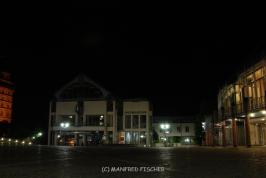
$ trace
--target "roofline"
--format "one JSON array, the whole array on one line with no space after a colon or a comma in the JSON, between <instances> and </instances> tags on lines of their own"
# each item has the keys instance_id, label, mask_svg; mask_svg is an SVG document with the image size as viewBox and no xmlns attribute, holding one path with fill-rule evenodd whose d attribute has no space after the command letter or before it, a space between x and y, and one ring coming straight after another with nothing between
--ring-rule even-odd
<instances>
[{"instance_id":1,"label":"roofline","mask_svg":"<svg viewBox=\"0 0 266 178\"><path fill-rule=\"evenodd\" d=\"M59 95L60 97L60 95L63 91L74 83L79 81L81 78L82 76L83 78L86 82L90 83L96 87L100 89L103 94L104 98L109 96L111 95L109 91L108 91L104 88L92 80L90 79L85 75L80 74L71 81L67 83L56 92L54 96L56 97L54 98L60 99Z\"/></svg>"}]
</instances>

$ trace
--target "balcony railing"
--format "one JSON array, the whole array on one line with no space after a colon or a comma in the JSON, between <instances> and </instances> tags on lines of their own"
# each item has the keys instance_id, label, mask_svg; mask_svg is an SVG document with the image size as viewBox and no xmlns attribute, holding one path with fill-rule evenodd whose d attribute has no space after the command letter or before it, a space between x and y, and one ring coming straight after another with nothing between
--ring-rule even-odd
<instances>
[{"instance_id":1,"label":"balcony railing","mask_svg":"<svg viewBox=\"0 0 266 178\"><path fill-rule=\"evenodd\" d=\"M230 107L224 108L224 112L221 111L221 114L223 119L227 119L233 117L236 113L236 116L240 116L241 115L246 114L246 112L254 112L263 109L265 109L266 107L265 97L258 97L256 98L247 98L245 102L241 103L235 105L235 107Z\"/></svg>"},{"instance_id":2,"label":"balcony railing","mask_svg":"<svg viewBox=\"0 0 266 178\"><path fill-rule=\"evenodd\" d=\"M265 107L265 97L259 97L255 98L248 98L248 112L256 111L257 110L266 108Z\"/></svg>"}]
</instances>

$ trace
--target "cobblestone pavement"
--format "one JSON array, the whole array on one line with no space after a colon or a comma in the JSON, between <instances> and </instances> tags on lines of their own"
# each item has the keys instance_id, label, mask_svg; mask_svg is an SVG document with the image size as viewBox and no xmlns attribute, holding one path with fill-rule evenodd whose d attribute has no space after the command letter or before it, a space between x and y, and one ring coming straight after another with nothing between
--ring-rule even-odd
<instances>
[{"instance_id":1,"label":"cobblestone pavement","mask_svg":"<svg viewBox=\"0 0 266 178\"><path fill-rule=\"evenodd\" d=\"M219 178L266 177L266 147L258 147L248 148L242 147L236 148L204 147L154 148L148 148L124 146L99 146L83 147L29 146L2 146L0 148L0 178L72 178L107 177L147 177L152 178L168 177L181 178L186 177Z\"/></svg>"}]
</instances>

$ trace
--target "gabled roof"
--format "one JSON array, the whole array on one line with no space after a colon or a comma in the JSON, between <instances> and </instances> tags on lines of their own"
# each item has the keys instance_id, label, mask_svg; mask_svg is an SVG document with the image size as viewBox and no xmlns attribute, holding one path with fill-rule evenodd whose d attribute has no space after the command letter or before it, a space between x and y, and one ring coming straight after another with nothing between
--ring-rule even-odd
<instances>
[{"instance_id":1,"label":"gabled roof","mask_svg":"<svg viewBox=\"0 0 266 178\"><path fill-rule=\"evenodd\" d=\"M85 99L83 100L90 99L103 99L107 98L111 95L109 91L108 91L92 80L83 74L81 74L76 77L76 78L65 85L58 91L57 91L55 95L56 99Z\"/></svg>"}]
</instances>

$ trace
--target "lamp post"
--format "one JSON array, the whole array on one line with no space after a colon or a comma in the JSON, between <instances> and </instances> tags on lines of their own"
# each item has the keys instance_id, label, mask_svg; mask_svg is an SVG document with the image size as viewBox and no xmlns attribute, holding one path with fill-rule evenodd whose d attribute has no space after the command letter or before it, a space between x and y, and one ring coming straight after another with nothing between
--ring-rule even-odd
<instances>
[{"instance_id":1,"label":"lamp post","mask_svg":"<svg viewBox=\"0 0 266 178\"><path fill-rule=\"evenodd\" d=\"M65 129L69 127L70 125L70 123L68 122L64 122L60 123L60 126L62 129L60 129L60 135L56 137L59 138L61 137L62 130L63 129ZM64 139L65 139L65 138L64 137Z\"/></svg>"},{"instance_id":2,"label":"lamp post","mask_svg":"<svg viewBox=\"0 0 266 178\"><path fill-rule=\"evenodd\" d=\"M166 144L168 140L168 138L167 140L166 134L170 132L169 131L168 129L170 128L170 125L166 123L165 124L161 124L160 127L164 132L164 138L165 136L164 140Z\"/></svg>"}]
</instances>

